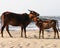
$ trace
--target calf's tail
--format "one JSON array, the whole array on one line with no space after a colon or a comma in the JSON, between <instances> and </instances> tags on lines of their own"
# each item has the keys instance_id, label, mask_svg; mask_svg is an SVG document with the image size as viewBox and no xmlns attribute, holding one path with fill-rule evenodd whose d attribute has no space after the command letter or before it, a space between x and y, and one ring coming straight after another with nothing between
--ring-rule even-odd
<instances>
[{"instance_id":1,"label":"calf's tail","mask_svg":"<svg viewBox=\"0 0 60 48\"><path fill-rule=\"evenodd\" d=\"M56 25L59 32L60 31L59 27L59 23L57 19L56 21Z\"/></svg>"}]
</instances>

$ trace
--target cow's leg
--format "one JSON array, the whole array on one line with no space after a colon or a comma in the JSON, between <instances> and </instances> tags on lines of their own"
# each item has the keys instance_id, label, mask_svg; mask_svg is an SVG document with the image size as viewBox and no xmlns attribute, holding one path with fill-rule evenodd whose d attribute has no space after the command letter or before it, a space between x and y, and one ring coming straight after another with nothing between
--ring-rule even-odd
<instances>
[{"instance_id":1,"label":"cow's leg","mask_svg":"<svg viewBox=\"0 0 60 48\"><path fill-rule=\"evenodd\" d=\"M44 40L44 29L42 29L42 37Z\"/></svg>"},{"instance_id":2,"label":"cow's leg","mask_svg":"<svg viewBox=\"0 0 60 48\"><path fill-rule=\"evenodd\" d=\"M54 40L56 37L56 30L57 29L53 28L54 32Z\"/></svg>"},{"instance_id":3,"label":"cow's leg","mask_svg":"<svg viewBox=\"0 0 60 48\"><path fill-rule=\"evenodd\" d=\"M59 34L58 30L56 30L58 38L59 40Z\"/></svg>"},{"instance_id":4,"label":"cow's leg","mask_svg":"<svg viewBox=\"0 0 60 48\"><path fill-rule=\"evenodd\" d=\"M5 25L3 25L1 29L1 37L3 37L3 31L5 27Z\"/></svg>"},{"instance_id":5,"label":"cow's leg","mask_svg":"<svg viewBox=\"0 0 60 48\"><path fill-rule=\"evenodd\" d=\"M59 33L56 27L55 30L57 34L57 35L59 39Z\"/></svg>"},{"instance_id":6,"label":"cow's leg","mask_svg":"<svg viewBox=\"0 0 60 48\"><path fill-rule=\"evenodd\" d=\"M27 38L26 33L26 27L24 27L24 30L25 38Z\"/></svg>"},{"instance_id":7,"label":"cow's leg","mask_svg":"<svg viewBox=\"0 0 60 48\"><path fill-rule=\"evenodd\" d=\"M39 29L39 39L41 34L41 29Z\"/></svg>"},{"instance_id":8,"label":"cow's leg","mask_svg":"<svg viewBox=\"0 0 60 48\"><path fill-rule=\"evenodd\" d=\"M7 31L10 37L12 37L12 36L9 31L9 26L7 24L6 28L6 32Z\"/></svg>"},{"instance_id":9,"label":"cow's leg","mask_svg":"<svg viewBox=\"0 0 60 48\"><path fill-rule=\"evenodd\" d=\"M54 30L54 40L56 37L56 32Z\"/></svg>"},{"instance_id":10,"label":"cow's leg","mask_svg":"<svg viewBox=\"0 0 60 48\"><path fill-rule=\"evenodd\" d=\"M23 37L23 27L21 27L21 37Z\"/></svg>"}]
</instances>

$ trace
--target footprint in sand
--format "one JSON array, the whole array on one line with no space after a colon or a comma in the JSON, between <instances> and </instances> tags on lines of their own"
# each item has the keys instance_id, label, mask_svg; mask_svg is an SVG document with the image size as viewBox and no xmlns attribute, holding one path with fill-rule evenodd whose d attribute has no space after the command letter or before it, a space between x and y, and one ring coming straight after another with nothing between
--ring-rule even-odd
<instances>
[{"instance_id":1,"label":"footprint in sand","mask_svg":"<svg viewBox=\"0 0 60 48\"><path fill-rule=\"evenodd\" d=\"M18 44L18 46L19 48L23 48L24 47L20 44Z\"/></svg>"},{"instance_id":2,"label":"footprint in sand","mask_svg":"<svg viewBox=\"0 0 60 48\"><path fill-rule=\"evenodd\" d=\"M36 34L35 36L34 34L34 38L37 38Z\"/></svg>"},{"instance_id":3,"label":"footprint in sand","mask_svg":"<svg viewBox=\"0 0 60 48\"><path fill-rule=\"evenodd\" d=\"M55 44L53 44L53 47L56 48L58 46Z\"/></svg>"},{"instance_id":4,"label":"footprint in sand","mask_svg":"<svg viewBox=\"0 0 60 48\"><path fill-rule=\"evenodd\" d=\"M31 44L29 43L25 46L29 46Z\"/></svg>"},{"instance_id":5,"label":"footprint in sand","mask_svg":"<svg viewBox=\"0 0 60 48\"><path fill-rule=\"evenodd\" d=\"M14 48L14 46L12 46L9 48Z\"/></svg>"},{"instance_id":6,"label":"footprint in sand","mask_svg":"<svg viewBox=\"0 0 60 48\"><path fill-rule=\"evenodd\" d=\"M44 48L44 46L41 46L41 48Z\"/></svg>"},{"instance_id":7,"label":"footprint in sand","mask_svg":"<svg viewBox=\"0 0 60 48\"><path fill-rule=\"evenodd\" d=\"M1 45L1 47L5 47L5 44L1 43L0 47Z\"/></svg>"}]
</instances>

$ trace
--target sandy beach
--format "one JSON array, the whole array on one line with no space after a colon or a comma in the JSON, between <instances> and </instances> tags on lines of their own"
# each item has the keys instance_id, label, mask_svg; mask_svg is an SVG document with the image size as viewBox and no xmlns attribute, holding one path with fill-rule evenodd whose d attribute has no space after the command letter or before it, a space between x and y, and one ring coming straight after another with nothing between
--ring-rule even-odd
<instances>
[{"instance_id":1,"label":"sandy beach","mask_svg":"<svg viewBox=\"0 0 60 48\"><path fill-rule=\"evenodd\" d=\"M4 31L4 37L3 39L0 34L0 38L0 48L60 48L60 39L56 39L58 38L54 39L54 32L49 32L45 31L44 34L44 38L46 39L41 39L43 38L39 39L38 37L39 35L39 31L37 30L27 30L27 38L23 37L23 38L20 37L20 33L21 35L20 31L10 31L11 35L12 33L13 38L10 37L6 31ZM59 32L59 34L60 34L60 33Z\"/></svg>"}]
</instances>

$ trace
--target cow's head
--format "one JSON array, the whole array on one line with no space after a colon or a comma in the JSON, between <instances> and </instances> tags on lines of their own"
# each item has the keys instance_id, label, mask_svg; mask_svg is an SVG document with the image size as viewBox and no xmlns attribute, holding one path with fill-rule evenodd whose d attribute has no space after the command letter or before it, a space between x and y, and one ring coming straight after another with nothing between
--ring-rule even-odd
<instances>
[{"instance_id":1,"label":"cow's head","mask_svg":"<svg viewBox=\"0 0 60 48\"><path fill-rule=\"evenodd\" d=\"M27 10L31 13L29 13L29 17L34 21L36 21L38 16L39 16L39 13L36 12L31 10Z\"/></svg>"}]
</instances>

